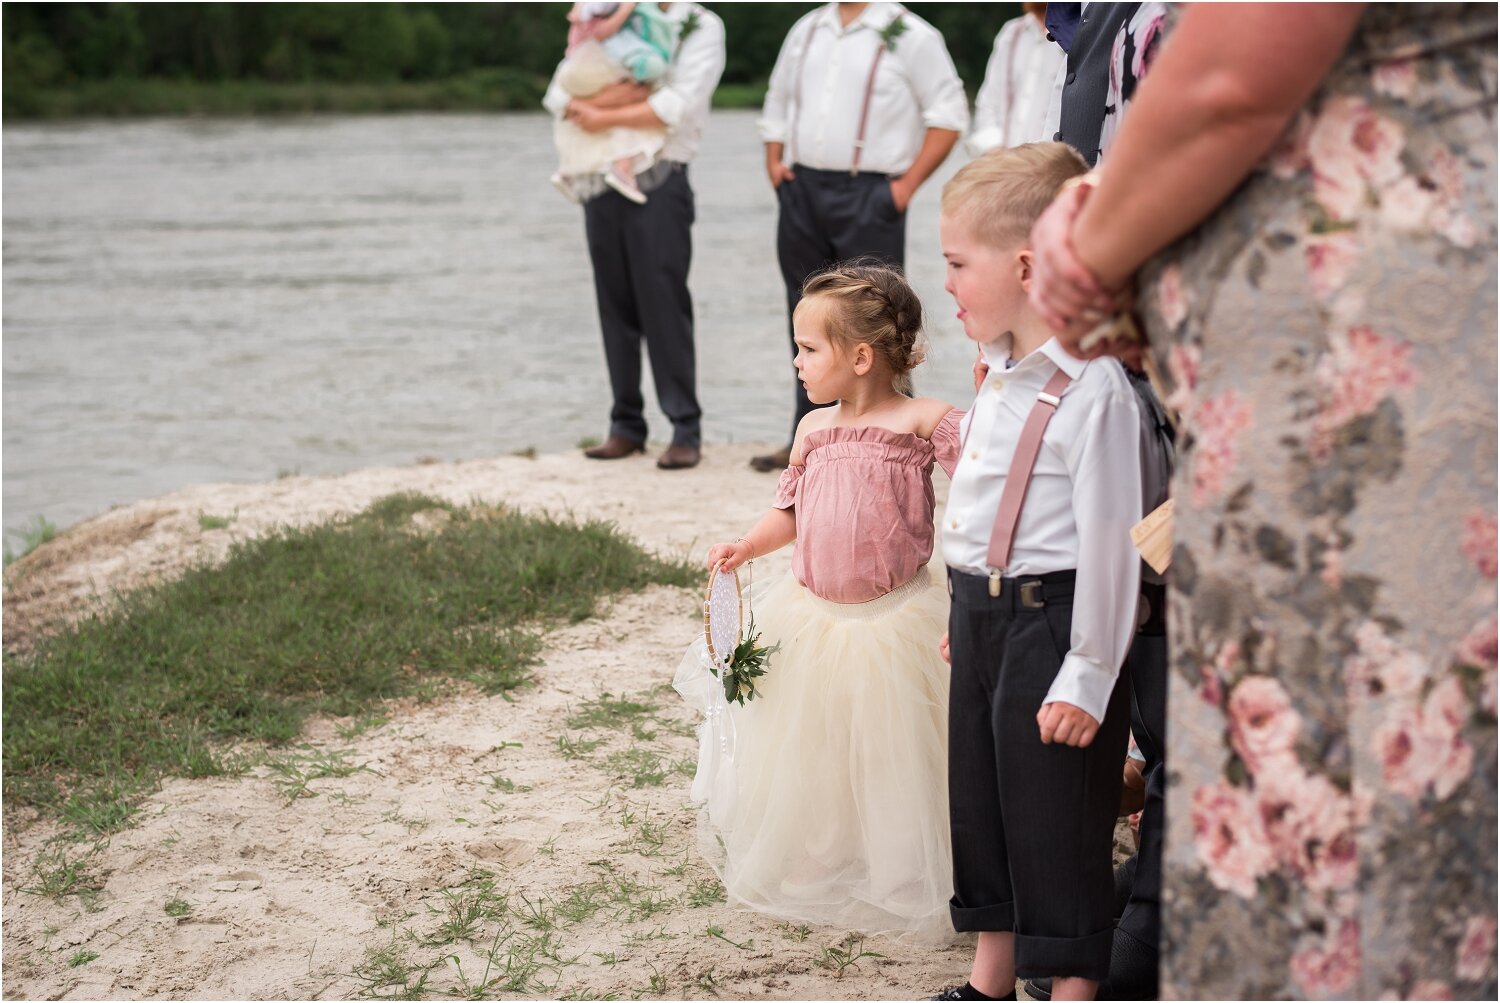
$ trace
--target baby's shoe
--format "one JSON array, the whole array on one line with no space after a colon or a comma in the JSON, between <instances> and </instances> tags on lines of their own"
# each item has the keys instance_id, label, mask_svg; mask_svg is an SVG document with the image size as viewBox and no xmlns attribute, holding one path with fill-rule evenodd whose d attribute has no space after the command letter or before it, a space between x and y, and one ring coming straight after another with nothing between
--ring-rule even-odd
<instances>
[{"instance_id":1,"label":"baby's shoe","mask_svg":"<svg viewBox=\"0 0 1500 1003\"><path fill-rule=\"evenodd\" d=\"M637 204L646 204L647 196L640 189L634 177L621 170L616 166L611 166L604 174L605 183L629 200Z\"/></svg>"},{"instance_id":2,"label":"baby's shoe","mask_svg":"<svg viewBox=\"0 0 1500 1003\"><path fill-rule=\"evenodd\" d=\"M573 204L581 204L582 200L568 177L559 172L555 172L549 179L554 186Z\"/></svg>"}]
</instances>

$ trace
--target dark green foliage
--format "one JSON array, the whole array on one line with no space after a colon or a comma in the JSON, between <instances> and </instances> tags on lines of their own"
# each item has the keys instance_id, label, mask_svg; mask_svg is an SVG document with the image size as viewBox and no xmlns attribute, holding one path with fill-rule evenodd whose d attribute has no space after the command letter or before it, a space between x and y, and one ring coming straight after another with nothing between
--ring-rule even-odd
<instances>
[{"instance_id":1,"label":"dark green foliage","mask_svg":"<svg viewBox=\"0 0 1500 1003\"><path fill-rule=\"evenodd\" d=\"M172 582L125 595L112 606L5 663L3 715L4 790L6 795L63 812L82 829L108 830L130 814L116 805L164 775L203 776L224 771L224 740L289 741L310 713L354 715L381 700L413 692L425 681L456 677L494 693L523 685L546 624L586 619L602 594L662 582L685 585L697 581L697 570L647 556L610 524L566 522L486 508L460 508L414 494L383 498L360 515L305 529L287 529L238 545L221 566L196 568ZM428 532L413 528L412 513L443 509Z\"/></svg>"},{"instance_id":2,"label":"dark green foliage","mask_svg":"<svg viewBox=\"0 0 1500 1003\"><path fill-rule=\"evenodd\" d=\"M535 108L565 45L567 3L6 3L3 9L5 115L38 116L407 109L412 108L503 109ZM726 24L727 60L723 81L738 106L760 94L790 25L815 5L807 3L709 3ZM942 31L969 92L977 90L994 37L1005 20L1020 13L1018 4L918 3L911 8Z\"/></svg>"}]
</instances>

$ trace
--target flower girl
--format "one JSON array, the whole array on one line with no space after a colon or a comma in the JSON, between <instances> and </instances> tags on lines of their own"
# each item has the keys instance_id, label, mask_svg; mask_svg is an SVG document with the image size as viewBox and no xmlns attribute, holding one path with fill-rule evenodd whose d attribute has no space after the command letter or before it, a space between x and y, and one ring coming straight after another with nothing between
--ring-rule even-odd
<instances>
[{"instance_id":1,"label":"flower girl","mask_svg":"<svg viewBox=\"0 0 1500 1003\"><path fill-rule=\"evenodd\" d=\"M753 614L762 644L774 650L752 700L729 708L700 644L686 656L674 682L681 695L706 714L693 798L703 802L699 842L733 901L774 916L870 932L895 931L950 938L951 855L947 808L946 741L948 670L937 649L947 625L948 597L928 574L933 545L934 462L950 471L957 458L959 412L939 400L910 397L910 370L923 359L921 302L899 273L886 267L847 263L809 278L794 317L797 373L814 403L835 403L803 418L771 510L739 540L711 547L707 563L729 570L795 541L791 574L755 595Z\"/></svg>"}]
</instances>

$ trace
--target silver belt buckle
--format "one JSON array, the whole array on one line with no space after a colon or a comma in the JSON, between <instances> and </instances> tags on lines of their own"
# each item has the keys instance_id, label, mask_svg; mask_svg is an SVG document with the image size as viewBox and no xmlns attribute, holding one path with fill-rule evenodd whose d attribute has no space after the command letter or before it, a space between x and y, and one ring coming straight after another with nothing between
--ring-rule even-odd
<instances>
[{"instance_id":1,"label":"silver belt buckle","mask_svg":"<svg viewBox=\"0 0 1500 1003\"><path fill-rule=\"evenodd\" d=\"M1043 584L1038 581L1030 581L1021 585L1019 592L1020 603L1023 608L1034 609L1040 609L1046 607L1043 591Z\"/></svg>"}]
</instances>

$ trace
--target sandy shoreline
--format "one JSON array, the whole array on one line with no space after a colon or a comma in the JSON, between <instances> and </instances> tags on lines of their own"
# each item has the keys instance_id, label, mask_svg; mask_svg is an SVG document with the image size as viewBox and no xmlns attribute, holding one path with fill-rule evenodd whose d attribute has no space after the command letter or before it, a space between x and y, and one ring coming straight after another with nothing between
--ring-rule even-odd
<instances>
[{"instance_id":1,"label":"sandy shoreline","mask_svg":"<svg viewBox=\"0 0 1500 1003\"><path fill-rule=\"evenodd\" d=\"M671 676L697 624L694 590L656 587L620 598L600 617L551 634L534 685L508 700L474 694L393 708L384 722L315 721L294 748L280 750L281 772L262 766L244 777L170 781L146 802L135 826L111 838L87 864L106 880L95 902L28 894L38 861L61 846L76 856L87 848L46 842L56 829L35 819L7 816L4 836L4 994L16 998L333 998L400 993L434 960L424 992L439 997L479 982L498 930L514 997L913 998L964 978L968 953L867 938L867 956L838 972L847 930L796 928L725 905L696 851L685 767L696 756L692 714L669 689ZM198 486L112 511L75 527L30 557L5 596L7 644L110 593L222 556L233 540L361 509L378 497L403 490L614 521L648 548L670 556L700 556L711 542L739 535L771 501L775 478L749 470L745 461L762 446L714 446L696 471L660 472L650 457L591 463L574 453L366 470L337 477ZM652 708L639 727L592 728L569 719L602 694L630 697ZM483 942L437 943L464 908ZM757 577L786 570L789 550L756 563ZM642 768L666 772L661 786L632 786ZM227 528L202 530L199 515L234 517ZM187 915L168 915L167 903L186 902ZM300 782L315 796L288 797Z\"/></svg>"}]
</instances>

